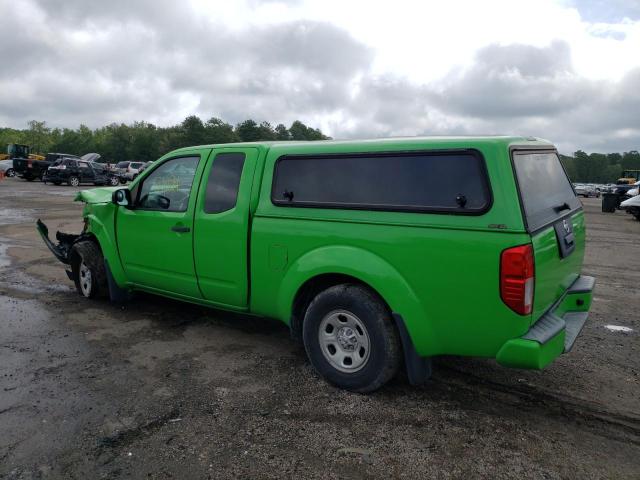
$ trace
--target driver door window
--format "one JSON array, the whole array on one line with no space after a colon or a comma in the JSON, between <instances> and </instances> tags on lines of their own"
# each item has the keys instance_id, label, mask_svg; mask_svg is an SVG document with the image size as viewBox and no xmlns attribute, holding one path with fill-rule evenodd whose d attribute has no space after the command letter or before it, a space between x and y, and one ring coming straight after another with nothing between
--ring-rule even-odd
<instances>
[{"instance_id":1,"label":"driver door window","mask_svg":"<svg viewBox=\"0 0 640 480\"><path fill-rule=\"evenodd\" d=\"M171 159L163 163L147 176L141 186L137 198L136 207L140 209L176 212L183 212L187 210L192 185L196 169L200 158L195 156Z\"/></svg>"}]
</instances>

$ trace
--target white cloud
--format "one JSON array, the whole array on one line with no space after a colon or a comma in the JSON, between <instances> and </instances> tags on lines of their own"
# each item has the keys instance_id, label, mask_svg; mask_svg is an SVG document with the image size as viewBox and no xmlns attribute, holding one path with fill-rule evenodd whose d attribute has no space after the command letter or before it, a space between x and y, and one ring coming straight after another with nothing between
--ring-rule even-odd
<instances>
[{"instance_id":1,"label":"white cloud","mask_svg":"<svg viewBox=\"0 0 640 480\"><path fill-rule=\"evenodd\" d=\"M640 67L640 11L633 0L501 0L428 2L423 0L368 1L362 0L262 0L228 1L112 0L108 2L86 2L82 0L0 0L0 30L15 32L0 43L0 58L13 68L0 70L0 125L23 127L27 119L38 118L57 126L100 125L113 121L147 120L163 125L174 124L193 112L205 118L215 115L233 122L249 117L274 122L290 122L296 118L320 127L334 137L435 133L522 133L548 137L566 149L638 149L640 121L637 78ZM9 28L16 24L30 25L28 29Z\"/></svg>"}]
</instances>

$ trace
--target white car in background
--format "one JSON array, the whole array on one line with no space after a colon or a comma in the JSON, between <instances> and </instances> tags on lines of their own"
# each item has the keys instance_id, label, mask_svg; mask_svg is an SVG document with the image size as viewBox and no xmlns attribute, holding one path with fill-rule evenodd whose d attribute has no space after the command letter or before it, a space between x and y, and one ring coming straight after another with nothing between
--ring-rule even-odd
<instances>
[{"instance_id":1,"label":"white car in background","mask_svg":"<svg viewBox=\"0 0 640 480\"><path fill-rule=\"evenodd\" d=\"M640 221L640 195L636 192L638 192L638 188L635 189L636 195L620 203L620 208L633 215Z\"/></svg>"},{"instance_id":2,"label":"white car in background","mask_svg":"<svg viewBox=\"0 0 640 480\"><path fill-rule=\"evenodd\" d=\"M638 196L640 193L640 181L634 183L635 188L629 190L627 193L628 196L633 197Z\"/></svg>"},{"instance_id":3,"label":"white car in background","mask_svg":"<svg viewBox=\"0 0 640 480\"><path fill-rule=\"evenodd\" d=\"M140 172L140 170L145 164L145 162L139 162L133 161L128 163L128 165L124 174L125 178L130 181L134 180Z\"/></svg>"},{"instance_id":4,"label":"white car in background","mask_svg":"<svg viewBox=\"0 0 640 480\"><path fill-rule=\"evenodd\" d=\"M578 184L574 184L574 189L577 196L592 197L599 197L600 193L593 185L576 183Z\"/></svg>"},{"instance_id":5,"label":"white car in background","mask_svg":"<svg viewBox=\"0 0 640 480\"><path fill-rule=\"evenodd\" d=\"M12 159L10 160L4 160L0 161L0 171L4 172L5 177L14 177L15 175L15 171L13 167L13 161Z\"/></svg>"}]
</instances>

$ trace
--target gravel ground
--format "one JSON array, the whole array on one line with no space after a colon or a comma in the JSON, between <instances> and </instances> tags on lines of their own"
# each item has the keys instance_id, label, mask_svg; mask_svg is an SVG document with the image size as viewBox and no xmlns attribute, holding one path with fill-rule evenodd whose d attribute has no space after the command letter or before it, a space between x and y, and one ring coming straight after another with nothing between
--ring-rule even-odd
<instances>
[{"instance_id":1,"label":"gravel ground","mask_svg":"<svg viewBox=\"0 0 640 480\"><path fill-rule=\"evenodd\" d=\"M36 233L35 218L46 220L51 230L80 231L82 205L72 202L75 189L9 179L0 183L0 479L87 478L496 478L640 478L640 346L640 223L623 213L602 214L597 199L584 200L589 230L584 272L598 278L591 318L572 351L542 372L504 369L488 359L437 358L434 363L434 376L427 386L415 388L399 377L380 391L367 396L338 391L317 377L284 326L273 321L210 310L145 294L123 307L81 298ZM629 326L631 333L610 331L605 325Z\"/></svg>"}]
</instances>

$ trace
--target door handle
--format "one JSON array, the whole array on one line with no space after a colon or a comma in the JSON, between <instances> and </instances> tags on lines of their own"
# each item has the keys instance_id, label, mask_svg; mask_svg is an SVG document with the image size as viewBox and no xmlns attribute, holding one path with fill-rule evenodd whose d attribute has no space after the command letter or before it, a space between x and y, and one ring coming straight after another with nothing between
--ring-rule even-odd
<instances>
[{"instance_id":1,"label":"door handle","mask_svg":"<svg viewBox=\"0 0 640 480\"><path fill-rule=\"evenodd\" d=\"M172 231L180 233L186 233L190 232L190 228L186 226L174 225L171 229Z\"/></svg>"}]
</instances>

